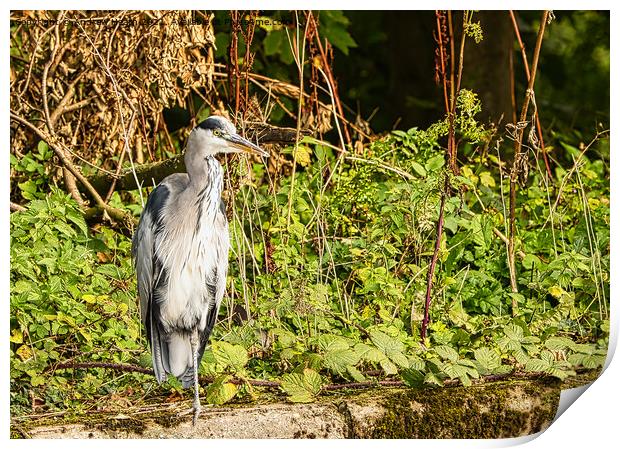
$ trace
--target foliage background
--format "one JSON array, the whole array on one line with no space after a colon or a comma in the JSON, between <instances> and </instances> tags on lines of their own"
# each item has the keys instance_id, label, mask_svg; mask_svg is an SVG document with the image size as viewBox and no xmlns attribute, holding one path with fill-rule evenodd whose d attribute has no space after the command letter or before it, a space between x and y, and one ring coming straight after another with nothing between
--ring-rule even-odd
<instances>
[{"instance_id":1,"label":"foliage background","mask_svg":"<svg viewBox=\"0 0 620 449\"><path fill-rule=\"evenodd\" d=\"M293 45L309 18L301 12L247 12L240 16L277 18L290 25L276 26L272 20L236 28L228 11L189 13L127 12L119 18L151 18L161 25L116 26L120 12L109 13L100 24L60 27L24 24L25 18L87 17L87 12L13 12L11 28L11 113L34 125L38 133L14 118L11 124L11 202L21 206L11 217L11 409L14 416L55 411L81 412L138 406L162 394L176 400L186 395L174 378L161 387L139 370L120 372L101 367L66 369L72 363L128 364L146 370L151 362L139 321L134 276L129 255L132 221L120 217L138 217L149 189L101 191L101 205L72 174L61 153L90 180L103 169L113 173L180 155L191 126L212 113L229 114L243 130L261 122L312 130L299 144L272 146L269 163L233 158L223 160L227 173L226 190L232 242L227 293L213 338L202 363L205 399L212 403L256 400L262 380L275 383L290 401L313 401L325 386L394 378L411 387L438 386L454 381L468 385L483 376L543 373L563 379L582 369L599 369L604 361L609 331L609 37L609 13L588 11L558 11L545 36L535 92L552 173L548 177L537 146L528 141L529 176L517 196L518 294L510 290L506 258L508 170L513 156L511 136L511 72L518 112L527 80L506 12L478 12L484 39L478 44L467 38L463 81L455 117L460 174L450 174L444 157L449 125L442 107L442 89L434 83L434 13L314 11L327 56L322 60L316 41ZM430 330L422 346L420 336L428 267L434 251L440 200L447 177L455 192L447 200L432 294ZM526 12L517 15L526 48L533 49L540 13ZM336 116L327 80L328 66L336 81L345 116ZM351 145L344 144L338 127L349 128ZM198 26L181 22L192 18L205 22ZM240 83L240 100L235 99L235 82ZM236 38L237 59L229 52ZM300 85L307 96L300 103Z\"/></svg>"}]
</instances>

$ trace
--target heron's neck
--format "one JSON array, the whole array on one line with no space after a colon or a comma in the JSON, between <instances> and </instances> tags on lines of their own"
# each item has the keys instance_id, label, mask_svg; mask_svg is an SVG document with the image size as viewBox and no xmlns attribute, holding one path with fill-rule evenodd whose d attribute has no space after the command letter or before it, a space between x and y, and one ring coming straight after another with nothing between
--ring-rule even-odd
<instances>
[{"instance_id":1,"label":"heron's neck","mask_svg":"<svg viewBox=\"0 0 620 449\"><path fill-rule=\"evenodd\" d=\"M223 186L223 172L220 163L213 156L209 156L204 159L205 162L188 164L187 170L189 178L191 190L198 196L201 201L207 200L219 202Z\"/></svg>"}]
</instances>

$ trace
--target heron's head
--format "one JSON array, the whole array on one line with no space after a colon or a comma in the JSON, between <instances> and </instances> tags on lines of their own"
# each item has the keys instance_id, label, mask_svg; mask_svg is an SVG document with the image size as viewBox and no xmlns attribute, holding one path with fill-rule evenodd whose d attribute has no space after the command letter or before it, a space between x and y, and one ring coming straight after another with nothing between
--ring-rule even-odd
<instances>
[{"instance_id":1,"label":"heron's head","mask_svg":"<svg viewBox=\"0 0 620 449\"><path fill-rule=\"evenodd\" d=\"M191 133L188 143L199 148L201 153L205 156L212 156L219 153L245 153L256 154L264 157L268 157L269 153L238 134L235 127L230 121L223 117L219 116L210 116L194 128Z\"/></svg>"}]
</instances>

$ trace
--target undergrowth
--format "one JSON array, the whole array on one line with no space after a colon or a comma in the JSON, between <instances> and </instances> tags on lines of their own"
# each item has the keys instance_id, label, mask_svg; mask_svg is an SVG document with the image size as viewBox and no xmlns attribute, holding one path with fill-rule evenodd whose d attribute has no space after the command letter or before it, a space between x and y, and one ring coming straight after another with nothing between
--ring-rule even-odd
<instances>
[{"instance_id":1,"label":"undergrowth","mask_svg":"<svg viewBox=\"0 0 620 449\"><path fill-rule=\"evenodd\" d=\"M555 169L555 179L547 181L537 168L531 173L527 188L518 190L518 293L511 293L504 240L508 183L502 152L508 145L488 146L491 134L473 119L480 105L474 94L461 96L456 124L463 139L460 176L449 176L440 143L448 128L444 121L422 130L396 131L366 146L362 154L344 155L327 143L310 138L284 152L296 152L300 167L295 177L271 178L263 165L244 160L228 165L229 178L239 180L230 217L232 246L227 293L212 340L202 362L202 372L215 380L203 389L208 403L224 403L236 397L251 400L257 393L248 380L276 380L292 402L314 401L325 384L367 381L371 374L401 380L408 386L441 385L450 378L467 386L480 376L518 372L541 372L563 379L579 368L598 369L604 364L609 332L609 174L598 151L608 152L607 138L579 148L579 136L555 135L555 142L569 157ZM175 378L158 388L153 377L138 373L118 373L101 368L57 369L58 362L108 362L150 366L149 350L141 330L129 238L105 226L88 227L75 201L55 187L46 188L48 150L44 143L19 162L12 160L14 170L28 180L18 185L28 203L27 211L11 214L11 410L17 415L39 410L86 410L112 400L138 402L154 391L178 394L183 391ZM424 344L419 343L427 270L433 249L440 193L447 175L455 193L446 201L444 233L434 287L429 334ZM139 206L126 205L115 192L113 204L139 214ZM517 300L518 314L512 317L511 300Z\"/></svg>"}]
</instances>

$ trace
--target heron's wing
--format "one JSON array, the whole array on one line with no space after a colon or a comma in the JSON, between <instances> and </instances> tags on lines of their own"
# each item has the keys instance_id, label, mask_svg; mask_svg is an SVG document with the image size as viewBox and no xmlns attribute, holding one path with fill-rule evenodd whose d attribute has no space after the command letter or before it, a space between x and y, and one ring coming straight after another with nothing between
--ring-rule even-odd
<instances>
[{"instance_id":1,"label":"heron's wing","mask_svg":"<svg viewBox=\"0 0 620 449\"><path fill-rule=\"evenodd\" d=\"M145 326L153 357L153 365L156 377L160 381L165 380L165 372L169 371L168 362L167 345L161 335L161 331L158 321L158 308L162 298L156 298L156 285L162 282L162 276L166 276L162 262L158 257L154 247L158 234L163 230L163 213L170 195L170 188L163 182L151 192L141 216L140 221L132 241L132 255L137 275L138 293L140 301L141 318Z\"/></svg>"},{"instance_id":2,"label":"heron's wing","mask_svg":"<svg viewBox=\"0 0 620 449\"><path fill-rule=\"evenodd\" d=\"M149 196L132 241L132 256L137 275L138 287L138 293L140 298L141 312L141 316L144 323L146 321L147 309L152 297L154 284L157 279L155 271L161 270L161 261L158 260L155 251L155 243L157 235L163 229L163 211L168 199L170 195L170 190L163 182L153 190Z\"/></svg>"}]
</instances>

